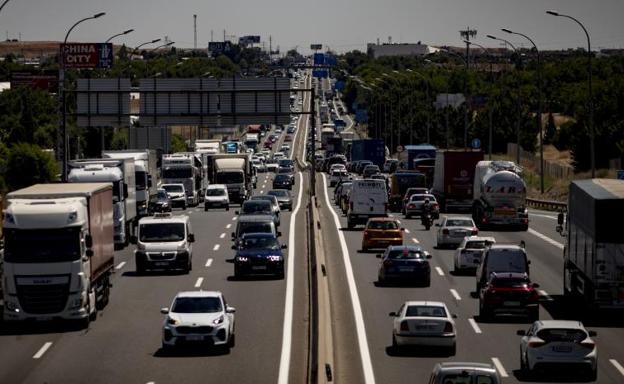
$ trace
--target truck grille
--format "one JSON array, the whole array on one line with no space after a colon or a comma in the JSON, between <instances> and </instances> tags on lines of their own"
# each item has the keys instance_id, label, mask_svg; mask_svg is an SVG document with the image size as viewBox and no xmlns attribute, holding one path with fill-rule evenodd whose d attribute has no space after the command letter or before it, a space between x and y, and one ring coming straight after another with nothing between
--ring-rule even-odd
<instances>
[{"instance_id":1,"label":"truck grille","mask_svg":"<svg viewBox=\"0 0 624 384\"><path fill-rule=\"evenodd\" d=\"M65 309L68 298L69 290L69 283L64 284L36 285L17 285L17 294L20 305L26 313L35 314L48 314L61 312Z\"/></svg>"},{"instance_id":2,"label":"truck grille","mask_svg":"<svg viewBox=\"0 0 624 384\"><path fill-rule=\"evenodd\" d=\"M176 252L172 252L154 253L150 253L148 252L147 254L150 260L154 261L157 260L174 260L176 256Z\"/></svg>"},{"instance_id":3,"label":"truck grille","mask_svg":"<svg viewBox=\"0 0 624 384\"><path fill-rule=\"evenodd\" d=\"M176 328L177 333L182 334L208 334L212 332L213 328L214 327L208 326L180 326Z\"/></svg>"}]
</instances>

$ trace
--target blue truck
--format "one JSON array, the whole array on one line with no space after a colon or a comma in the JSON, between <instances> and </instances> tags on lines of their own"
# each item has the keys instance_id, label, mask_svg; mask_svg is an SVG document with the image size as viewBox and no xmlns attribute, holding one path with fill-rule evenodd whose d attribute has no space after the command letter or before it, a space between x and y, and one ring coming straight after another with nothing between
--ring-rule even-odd
<instances>
[{"instance_id":1,"label":"blue truck","mask_svg":"<svg viewBox=\"0 0 624 384\"><path fill-rule=\"evenodd\" d=\"M382 168L385 161L385 144L383 139L364 139L360 140L353 140L351 144L350 161L368 160L374 162L372 163Z\"/></svg>"}]
</instances>

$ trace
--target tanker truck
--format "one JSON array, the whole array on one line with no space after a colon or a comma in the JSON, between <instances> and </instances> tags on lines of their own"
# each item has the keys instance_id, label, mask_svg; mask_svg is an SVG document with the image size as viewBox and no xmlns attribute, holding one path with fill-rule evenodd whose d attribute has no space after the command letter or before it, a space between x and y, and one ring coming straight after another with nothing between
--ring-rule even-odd
<instances>
[{"instance_id":1,"label":"tanker truck","mask_svg":"<svg viewBox=\"0 0 624 384\"><path fill-rule=\"evenodd\" d=\"M521 176L522 169L514 163L509 161L479 161L475 168L472 213L473 219L479 228L483 228L487 226L505 226L518 228L524 231L528 230L528 212L526 206L526 185Z\"/></svg>"}]
</instances>

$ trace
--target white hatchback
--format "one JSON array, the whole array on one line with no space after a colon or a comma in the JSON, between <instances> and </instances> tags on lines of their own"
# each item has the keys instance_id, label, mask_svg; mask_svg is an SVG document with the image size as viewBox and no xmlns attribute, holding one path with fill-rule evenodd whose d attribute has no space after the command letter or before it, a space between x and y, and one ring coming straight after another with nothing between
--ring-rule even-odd
<instances>
[{"instance_id":1,"label":"white hatchback","mask_svg":"<svg viewBox=\"0 0 624 384\"><path fill-rule=\"evenodd\" d=\"M496 243L495 237L466 236L463 240L455 252L454 261L454 271L457 273L469 270L476 270L482 262L485 249L489 246Z\"/></svg>"},{"instance_id":2,"label":"white hatchback","mask_svg":"<svg viewBox=\"0 0 624 384\"><path fill-rule=\"evenodd\" d=\"M456 315L450 313L445 303L432 301L406 301L397 312L391 312L390 315L393 319L392 345L395 349L406 346L424 346L448 348L450 355L455 355L456 351L456 340L457 336L455 322Z\"/></svg>"},{"instance_id":3,"label":"white hatchback","mask_svg":"<svg viewBox=\"0 0 624 384\"><path fill-rule=\"evenodd\" d=\"M235 316L234 318L235 308L228 306L222 293L217 291L190 291L177 293L170 307L161 309L161 313L166 315L163 325L162 344L163 350L174 346L200 344L204 344L212 346L222 346L228 349L235 345Z\"/></svg>"}]
</instances>

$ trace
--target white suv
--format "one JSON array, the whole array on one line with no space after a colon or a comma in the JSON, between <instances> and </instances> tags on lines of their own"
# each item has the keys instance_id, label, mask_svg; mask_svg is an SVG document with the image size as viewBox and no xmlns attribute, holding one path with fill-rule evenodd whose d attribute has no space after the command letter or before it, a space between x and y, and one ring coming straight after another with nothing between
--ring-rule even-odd
<instances>
[{"instance_id":1,"label":"white suv","mask_svg":"<svg viewBox=\"0 0 624 384\"><path fill-rule=\"evenodd\" d=\"M235 345L235 308L228 306L223 294L217 291L191 291L177 293L170 307L161 309L161 313L166 315L163 325L162 344L163 350L178 345L206 344L212 346L222 346L228 349Z\"/></svg>"}]
</instances>

